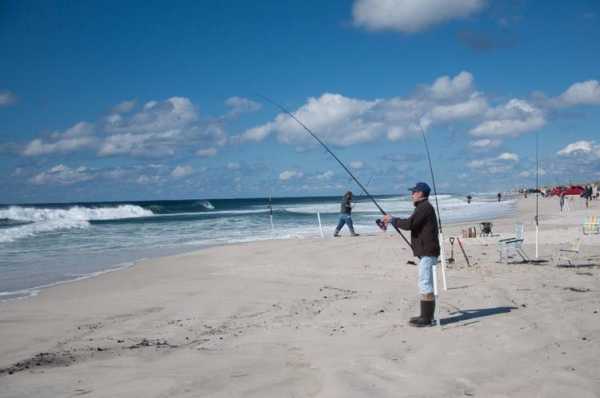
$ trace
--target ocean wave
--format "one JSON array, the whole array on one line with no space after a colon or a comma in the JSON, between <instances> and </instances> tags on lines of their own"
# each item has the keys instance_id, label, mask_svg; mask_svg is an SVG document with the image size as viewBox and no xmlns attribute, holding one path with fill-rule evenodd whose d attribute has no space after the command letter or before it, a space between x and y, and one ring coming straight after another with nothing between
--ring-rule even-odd
<instances>
[{"instance_id":1,"label":"ocean wave","mask_svg":"<svg viewBox=\"0 0 600 398\"><path fill-rule=\"evenodd\" d=\"M0 229L0 243L10 242L43 233L59 230L88 228L92 220L113 220L135 218L153 216L154 212L135 205L120 205L112 207L92 207L74 206L67 209L12 206L5 209L0 209L0 219L11 221L15 226Z\"/></svg>"},{"instance_id":2,"label":"ocean wave","mask_svg":"<svg viewBox=\"0 0 600 398\"><path fill-rule=\"evenodd\" d=\"M54 220L35 222L10 228L0 230L0 243L12 242L16 240L32 236L37 234L55 231L57 230L76 229L85 228L89 226L89 222L84 220L70 220L65 219L61 220Z\"/></svg>"},{"instance_id":3,"label":"ocean wave","mask_svg":"<svg viewBox=\"0 0 600 398\"><path fill-rule=\"evenodd\" d=\"M154 214L151 210L145 209L140 206L127 204L110 207L94 207L74 206L66 209L56 208L43 208L33 207L11 206L6 209L0 209L0 219L6 219L20 221L38 222L62 220L80 221L107 220L153 216Z\"/></svg>"}]
</instances>

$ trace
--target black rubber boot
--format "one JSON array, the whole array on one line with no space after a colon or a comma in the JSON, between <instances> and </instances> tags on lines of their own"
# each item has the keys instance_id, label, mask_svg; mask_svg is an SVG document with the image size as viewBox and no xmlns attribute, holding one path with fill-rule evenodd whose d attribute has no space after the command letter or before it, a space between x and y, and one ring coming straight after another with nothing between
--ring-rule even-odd
<instances>
[{"instance_id":1,"label":"black rubber boot","mask_svg":"<svg viewBox=\"0 0 600 398\"><path fill-rule=\"evenodd\" d=\"M417 317L414 317L409 320L409 325L416 327L424 327L431 326L434 318L435 304L434 300L429 301L421 300L420 303L421 311L421 315Z\"/></svg>"}]
</instances>

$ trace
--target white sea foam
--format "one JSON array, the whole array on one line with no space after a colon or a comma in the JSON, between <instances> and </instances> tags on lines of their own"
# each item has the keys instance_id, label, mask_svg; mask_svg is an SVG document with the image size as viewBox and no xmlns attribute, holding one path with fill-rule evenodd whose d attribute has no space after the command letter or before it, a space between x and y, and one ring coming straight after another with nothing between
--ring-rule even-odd
<instances>
[{"instance_id":1,"label":"white sea foam","mask_svg":"<svg viewBox=\"0 0 600 398\"><path fill-rule=\"evenodd\" d=\"M68 209L52 208L39 208L33 207L11 206L5 209L0 209L0 218L27 222L31 223L10 228L4 228L0 230L0 243L5 242L11 242L23 238L50 231L78 228L85 228L89 226L89 221L94 220L112 220L134 218L153 216L154 212L135 205L120 205L111 207L90 207L74 206Z\"/></svg>"}]
</instances>

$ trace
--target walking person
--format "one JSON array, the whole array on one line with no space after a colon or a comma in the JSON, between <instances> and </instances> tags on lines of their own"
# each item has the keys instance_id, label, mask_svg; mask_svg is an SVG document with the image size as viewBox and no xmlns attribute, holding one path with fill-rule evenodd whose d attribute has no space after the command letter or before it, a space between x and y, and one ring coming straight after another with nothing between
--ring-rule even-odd
<instances>
[{"instance_id":1,"label":"walking person","mask_svg":"<svg viewBox=\"0 0 600 398\"><path fill-rule=\"evenodd\" d=\"M340 237L339 233L345 224L347 224L349 231L350 229L351 236L359 236L359 234L354 231L353 223L351 215L353 205L352 204L352 199L353 195L351 191L347 191L342 199L340 211L340 218L337 226L334 233L333 237Z\"/></svg>"},{"instance_id":2,"label":"walking person","mask_svg":"<svg viewBox=\"0 0 600 398\"><path fill-rule=\"evenodd\" d=\"M419 182L411 190L411 198L415 208L412 215L407 219L394 217L388 214L383 217L383 222L386 226L390 223L398 228L411 231L411 244L414 256L420 258L418 284L420 296L420 315L409 319L409 325L417 327L431 326L435 311L435 299L433 285L433 267L437 262L440 251L438 236L438 225L435 210L428 200L431 189L425 182Z\"/></svg>"},{"instance_id":3,"label":"walking person","mask_svg":"<svg viewBox=\"0 0 600 398\"><path fill-rule=\"evenodd\" d=\"M500 192L497 194L497 198L498 202L501 202L502 194Z\"/></svg>"},{"instance_id":4,"label":"walking person","mask_svg":"<svg viewBox=\"0 0 600 398\"><path fill-rule=\"evenodd\" d=\"M561 192L559 202L560 206L560 210L562 214L564 208L565 202L565 194Z\"/></svg>"}]
</instances>

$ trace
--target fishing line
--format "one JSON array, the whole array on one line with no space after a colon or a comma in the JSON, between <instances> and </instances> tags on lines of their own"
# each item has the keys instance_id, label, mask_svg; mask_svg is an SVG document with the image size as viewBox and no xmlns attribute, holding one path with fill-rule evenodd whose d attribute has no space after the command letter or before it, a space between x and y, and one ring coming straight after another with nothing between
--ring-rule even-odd
<instances>
[{"instance_id":1,"label":"fishing line","mask_svg":"<svg viewBox=\"0 0 600 398\"><path fill-rule=\"evenodd\" d=\"M275 106L291 117L293 119L309 133L319 144L323 146L326 150L342 167L357 184L383 215L387 215L387 214L374 198L348 168L331 150L326 144L303 123L284 107L273 100L261 94L257 95ZM402 232L393 224L394 228L408 246L412 248L412 246Z\"/></svg>"}]
</instances>

